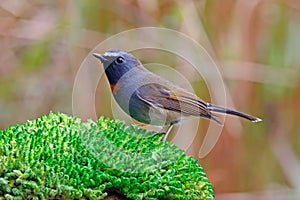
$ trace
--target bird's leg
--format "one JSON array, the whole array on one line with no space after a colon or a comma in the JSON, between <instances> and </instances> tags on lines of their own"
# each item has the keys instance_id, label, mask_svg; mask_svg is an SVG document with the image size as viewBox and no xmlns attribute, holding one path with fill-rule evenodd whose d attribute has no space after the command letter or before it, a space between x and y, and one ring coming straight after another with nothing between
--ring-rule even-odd
<instances>
[{"instance_id":1,"label":"bird's leg","mask_svg":"<svg viewBox=\"0 0 300 200\"><path fill-rule=\"evenodd\" d=\"M170 124L165 133L164 137L162 139L163 144L166 140L174 125L175 124Z\"/></svg>"}]
</instances>

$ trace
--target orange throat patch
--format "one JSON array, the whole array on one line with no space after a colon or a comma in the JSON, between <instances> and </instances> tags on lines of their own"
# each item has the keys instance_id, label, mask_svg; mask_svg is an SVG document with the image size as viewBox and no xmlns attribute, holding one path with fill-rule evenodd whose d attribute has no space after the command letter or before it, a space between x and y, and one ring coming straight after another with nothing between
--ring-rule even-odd
<instances>
[{"instance_id":1,"label":"orange throat patch","mask_svg":"<svg viewBox=\"0 0 300 200\"><path fill-rule=\"evenodd\" d=\"M115 83L117 84L110 84L110 87L113 94L116 95L120 89L121 88L121 84L119 83Z\"/></svg>"}]
</instances>

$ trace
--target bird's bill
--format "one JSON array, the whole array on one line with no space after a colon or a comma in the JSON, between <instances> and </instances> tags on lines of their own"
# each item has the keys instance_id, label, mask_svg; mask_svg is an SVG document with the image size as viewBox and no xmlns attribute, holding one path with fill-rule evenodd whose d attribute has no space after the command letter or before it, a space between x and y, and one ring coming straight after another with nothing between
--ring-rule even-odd
<instances>
[{"instance_id":1,"label":"bird's bill","mask_svg":"<svg viewBox=\"0 0 300 200\"><path fill-rule=\"evenodd\" d=\"M93 56L99 59L101 59L99 60L103 63L109 61L102 55L97 53L93 53Z\"/></svg>"}]
</instances>

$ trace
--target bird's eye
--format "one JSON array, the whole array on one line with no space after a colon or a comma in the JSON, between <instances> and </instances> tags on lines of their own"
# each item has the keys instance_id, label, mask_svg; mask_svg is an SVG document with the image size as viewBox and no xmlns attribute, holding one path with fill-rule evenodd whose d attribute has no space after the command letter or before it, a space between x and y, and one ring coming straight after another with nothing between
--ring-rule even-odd
<instances>
[{"instance_id":1,"label":"bird's eye","mask_svg":"<svg viewBox=\"0 0 300 200\"><path fill-rule=\"evenodd\" d=\"M119 58L118 56L116 60L117 64L121 64L125 61L123 57L120 56Z\"/></svg>"}]
</instances>

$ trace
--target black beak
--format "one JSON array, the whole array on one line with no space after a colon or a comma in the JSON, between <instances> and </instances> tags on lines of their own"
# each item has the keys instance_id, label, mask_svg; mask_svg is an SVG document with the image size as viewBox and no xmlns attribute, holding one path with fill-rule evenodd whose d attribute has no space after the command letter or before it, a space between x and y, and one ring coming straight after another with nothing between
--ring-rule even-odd
<instances>
[{"instance_id":1,"label":"black beak","mask_svg":"<svg viewBox=\"0 0 300 200\"><path fill-rule=\"evenodd\" d=\"M107 59L102 55L97 53L93 53L93 57L94 56L99 59L100 59L100 60L102 63L110 61Z\"/></svg>"}]
</instances>

